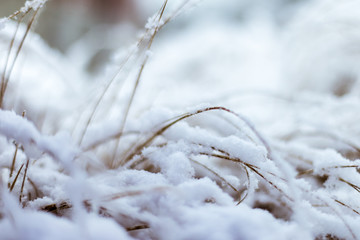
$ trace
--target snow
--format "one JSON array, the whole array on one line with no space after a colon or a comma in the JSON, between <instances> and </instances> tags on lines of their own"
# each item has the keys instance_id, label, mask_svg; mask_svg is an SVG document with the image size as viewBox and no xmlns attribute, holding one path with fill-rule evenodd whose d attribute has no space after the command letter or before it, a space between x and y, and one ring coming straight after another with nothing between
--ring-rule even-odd
<instances>
[{"instance_id":1,"label":"snow","mask_svg":"<svg viewBox=\"0 0 360 240\"><path fill-rule=\"evenodd\" d=\"M265 212L257 210L248 209L245 205L235 209L232 207L224 207L222 208L210 206L205 209L205 213L202 211L187 211L181 215L180 213L182 219L187 222L181 232L180 239L232 239L237 239L237 236L241 236L241 239L305 239L312 239L306 232L302 232L301 229L297 229L296 226L275 221L272 216ZM216 231L209 231L209 229L216 229ZM219 219L226 219L226 221L222 221Z\"/></svg>"},{"instance_id":2,"label":"snow","mask_svg":"<svg viewBox=\"0 0 360 240\"><path fill-rule=\"evenodd\" d=\"M30 10L34 10L36 11L42 8L47 1L48 0L30 0L26 1L24 6L19 10L24 13L25 13Z\"/></svg>"},{"instance_id":3,"label":"snow","mask_svg":"<svg viewBox=\"0 0 360 240\"><path fill-rule=\"evenodd\" d=\"M89 32L75 41L65 54L51 48L35 31L29 33L14 67L0 112L0 239L250 239L354 239L359 239L359 185L360 143L358 139L360 110L358 70L359 4L356 0L336 1L327 0L305 1L276 0L183 1L169 1L161 19L158 11L163 1L137 2L145 20L143 28L126 23L115 26L93 26ZM17 27L13 21L6 17L0 20L0 62L4 67L9 44ZM93 72L87 66L100 51L111 49L110 60L99 65L100 70ZM45 0L26 1L18 14L44 9ZM13 48L18 47L27 28L25 19L18 29ZM130 96L135 96L127 114ZM132 38L137 31L140 39Z\"/></svg>"},{"instance_id":4,"label":"snow","mask_svg":"<svg viewBox=\"0 0 360 240\"><path fill-rule=\"evenodd\" d=\"M76 147L71 144L70 136L64 133L60 133L54 136L45 136L41 135L32 123L22 117L17 115L13 112L0 110L0 117L2 120L0 124L0 131L3 135L9 139L13 139L18 143L23 145L25 150L26 155L31 158L39 158L41 153L41 152L45 152L52 156L66 166L69 166L74 158L76 153Z\"/></svg>"},{"instance_id":5,"label":"snow","mask_svg":"<svg viewBox=\"0 0 360 240\"><path fill-rule=\"evenodd\" d=\"M2 238L7 239L42 239L40 240L50 239L112 239L120 237L122 239L130 239L127 235L125 231L117 227L116 223L110 219L100 218L95 216L89 215L85 222L80 224L75 225L74 222L64 218L59 218L50 214L36 211L23 210L16 205L16 200L8 196L8 203L4 204L10 209L7 214L8 214L10 218L1 222L0 227L2 234Z\"/></svg>"},{"instance_id":6,"label":"snow","mask_svg":"<svg viewBox=\"0 0 360 240\"><path fill-rule=\"evenodd\" d=\"M0 21L0 30L2 30L4 28L7 21L7 19L5 18L1 18Z\"/></svg>"}]
</instances>

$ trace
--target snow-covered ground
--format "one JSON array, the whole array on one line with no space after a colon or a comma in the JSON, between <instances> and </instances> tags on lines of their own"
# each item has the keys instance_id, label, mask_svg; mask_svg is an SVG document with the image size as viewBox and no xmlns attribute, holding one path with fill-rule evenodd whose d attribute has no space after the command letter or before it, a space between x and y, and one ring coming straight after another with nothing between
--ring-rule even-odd
<instances>
[{"instance_id":1,"label":"snow-covered ground","mask_svg":"<svg viewBox=\"0 0 360 240\"><path fill-rule=\"evenodd\" d=\"M31 30L27 33L33 17L46 4L45 0L26 1L20 12L0 20L1 101L0 122L0 239L275 239L360 239L360 156L359 125L360 108L359 87L360 41L360 3L356 0L273 0L208 0L196 1L176 0L137 1L141 14L148 20L143 30L128 23L111 26L94 26L63 53L48 46L45 40ZM94 59L105 51L110 57L94 64ZM19 26L16 19L23 20Z\"/></svg>"}]
</instances>

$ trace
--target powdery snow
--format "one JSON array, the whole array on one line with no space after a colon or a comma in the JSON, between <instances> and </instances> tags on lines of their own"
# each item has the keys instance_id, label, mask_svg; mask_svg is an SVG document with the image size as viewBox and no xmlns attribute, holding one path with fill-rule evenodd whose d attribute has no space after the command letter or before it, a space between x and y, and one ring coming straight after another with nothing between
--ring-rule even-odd
<instances>
[{"instance_id":1,"label":"powdery snow","mask_svg":"<svg viewBox=\"0 0 360 240\"><path fill-rule=\"evenodd\" d=\"M339 1L321 0L314 1L264 0L221 1L205 0L201 1L137 2L147 22L131 45L118 46L132 36L137 26L95 26L71 46L66 55L51 48L32 30L21 45L29 20L25 17L19 26L6 16L0 20L0 60L2 64L16 60L11 72L8 65L2 83L2 90L9 75L0 116L0 239L242 239L246 240L263 239L360 239L360 234L359 121L360 112L359 87L357 64L360 56L356 50L358 46L359 4L354 0ZM104 48L114 50L110 58L95 75L85 66ZM45 0L26 2L17 14L31 14L43 8ZM107 37L100 46L90 47L100 31L111 36L113 30L115 38ZM7 52L15 32L12 53Z\"/></svg>"}]
</instances>

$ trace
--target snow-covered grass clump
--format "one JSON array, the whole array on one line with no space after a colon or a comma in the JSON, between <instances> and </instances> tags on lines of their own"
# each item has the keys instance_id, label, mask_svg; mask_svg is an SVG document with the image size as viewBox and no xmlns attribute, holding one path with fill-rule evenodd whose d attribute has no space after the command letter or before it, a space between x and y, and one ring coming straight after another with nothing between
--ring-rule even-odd
<instances>
[{"instance_id":1,"label":"snow-covered grass clump","mask_svg":"<svg viewBox=\"0 0 360 240\"><path fill-rule=\"evenodd\" d=\"M329 1L305 2L287 9L294 17L284 14L288 25L271 15L290 1L274 1L271 10L266 10L269 4L258 0L258 7L248 1L229 1L229 5L209 0L209 5L195 1L164 1L157 12L148 20L143 31L133 45L119 49L103 71L94 76L72 61L79 58L66 56L50 48L32 29L46 1L26 1L23 8L0 21L0 59L1 63L0 116L0 239L264 239L360 239L360 189L359 166L360 146L358 120L360 106L357 65L360 55L342 47L356 48L357 31L343 25L348 22L360 25L353 0L336 3ZM328 20L347 33L344 38L334 37L325 26ZM329 12L320 20L316 17L324 9L337 9ZM246 14L235 9L247 7L253 10ZM338 9L353 9L349 16ZM302 39L308 45L299 47L300 42L293 39ZM78 47L81 40L71 49L79 54ZM210 14L217 5L219 12ZM319 44L321 38L328 44Z\"/></svg>"}]
</instances>

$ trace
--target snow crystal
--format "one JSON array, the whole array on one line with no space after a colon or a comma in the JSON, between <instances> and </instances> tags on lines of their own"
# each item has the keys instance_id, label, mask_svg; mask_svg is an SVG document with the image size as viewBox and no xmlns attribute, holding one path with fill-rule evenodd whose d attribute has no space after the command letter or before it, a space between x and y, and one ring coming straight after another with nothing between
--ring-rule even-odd
<instances>
[{"instance_id":1,"label":"snow crystal","mask_svg":"<svg viewBox=\"0 0 360 240\"><path fill-rule=\"evenodd\" d=\"M145 24L145 29L147 29L150 33L150 35L153 35L164 23L163 19L159 19L159 18L158 14L156 14L154 15L148 19L146 25Z\"/></svg>"},{"instance_id":2,"label":"snow crystal","mask_svg":"<svg viewBox=\"0 0 360 240\"><path fill-rule=\"evenodd\" d=\"M35 11L41 8L47 1L48 0L30 0L26 1L24 6L19 10L24 13L31 9L35 10Z\"/></svg>"}]
</instances>

